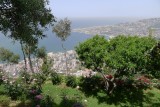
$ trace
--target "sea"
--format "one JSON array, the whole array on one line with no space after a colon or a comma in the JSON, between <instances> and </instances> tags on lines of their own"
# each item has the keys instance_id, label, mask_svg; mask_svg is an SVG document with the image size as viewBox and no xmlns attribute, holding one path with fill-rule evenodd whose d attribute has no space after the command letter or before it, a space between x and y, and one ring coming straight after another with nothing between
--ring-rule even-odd
<instances>
[{"instance_id":1,"label":"sea","mask_svg":"<svg viewBox=\"0 0 160 107\"><path fill-rule=\"evenodd\" d=\"M82 28L97 26L113 25L116 24L128 22L133 22L139 20L139 18L121 18L116 17L112 18L70 18L69 21L70 19L72 23L71 25L71 29ZM46 47L47 52L62 52L64 51L62 47L61 46L61 42L60 38L57 37L55 33L52 32L52 27L49 27L47 31L44 32L45 35L47 35L47 37L40 40L38 46L41 47L43 46ZM67 50L74 50L75 48L79 43L83 42L88 39L92 37L93 37L93 35L89 35L81 33L75 32L71 32L71 34L63 44ZM7 37L5 37L0 31L0 47L3 47L10 50L16 54L19 54L22 60L22 53L20 45L18 41L14 41L11 39Z\"/></svg>"}]
</instances>

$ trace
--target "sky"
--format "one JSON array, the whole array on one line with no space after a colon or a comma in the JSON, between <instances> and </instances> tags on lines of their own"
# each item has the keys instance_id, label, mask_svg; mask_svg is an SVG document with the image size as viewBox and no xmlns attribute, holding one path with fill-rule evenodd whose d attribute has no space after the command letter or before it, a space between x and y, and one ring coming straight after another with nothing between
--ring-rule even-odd
<instances>
[{"instance_id":1,"label":"sky","mask_svg":"<svg viewBox=\"0 0 160 107\"><path fill-rule=\"evenodd\" d=\"M49 0L50 2L50 8L51 8L54 15L58 18L62 18L66 17L73 18L84 18L103 17L141 17L145 18L160 17L160 0Z\"/></svg>"}]
</instances>

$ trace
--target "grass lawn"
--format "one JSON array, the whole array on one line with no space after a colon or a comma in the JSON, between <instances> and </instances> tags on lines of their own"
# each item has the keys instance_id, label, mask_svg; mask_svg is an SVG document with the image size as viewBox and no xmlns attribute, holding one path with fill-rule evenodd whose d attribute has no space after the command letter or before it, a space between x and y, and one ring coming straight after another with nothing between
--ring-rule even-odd
<instances>
[{"instance_id":1,"label":"grass lawn","mask_svg":"<svg viewBox=\"0 0 160 107\"><path fill-rule=\"evenodd\" d=\"M157 88L148 89L144 91L143 90L143 95L135 95L132 99L132 96L130 99L122 98L124 96L117 96L113 98L109 98L105 93L101 92L99 92L96 96L94 95L87 96L82 92L79 90L75 88L71 88L64 85L66 84L58 85L52 85L52 83L48 82L47 83L43 85L43 94L48 95L50 95L54 100L54 107L72 107L71 104L72 106L75 102L79 102L83 103L87 107L160 107L160 90L156 89ZM6 96L5 94L4 96L5 91L3 87L3 85L1 85L0 88L0 101L4 100L4 98L7 99ZM19 101L10 101L10 107L22 107L18 105L21 102ZM140 101L139 101L134 99L140 99ZM64 95L65 97L67 99L64 99ZM4 106L0 106L1 107L3 107ZM121 100L122 99L124 100ZM17 105L19 106L16 106Z\"/></svg>"},{"instance_id":2,"label":"grass lawn","mask_svg":"<svg viewBox=\"0 0 160 107\"><path fill-rule=\"evenodd\" d=\"M139 106L148 107L160 107L160 90L154 88L152 89L145 90L143 96L143 99L140 105L139 102L136 102L135 98L130 98L133 99L132 103L132 100L129 102L127 98L126 101L119 101L118 103L114 103L114 101L109 101L110 98L104 93L101 92L96 95L98 96L86 96L79 90L74 88L67 87L64 85L52 85L52 83L48 83L43 85L43 93L51 96L55 99L54 100L56 107L63 107L62 93L66 93L66 96L72 100L67 100L67 101L72 103L73 99L76 101L76 99L84 104L88 107L120 107L124 106L126 107L130 106L131 107L135 107L139 105ZM136 94L137 99L139 96L141 96L140 99L141 97L142 99L142 95L137 95ZM65 105L65 107L72 107L69 105ZM120 98L121 98L121 96L117 96ZM77 98L78 97L80 98Z\"/></svg>"}]
</instances>

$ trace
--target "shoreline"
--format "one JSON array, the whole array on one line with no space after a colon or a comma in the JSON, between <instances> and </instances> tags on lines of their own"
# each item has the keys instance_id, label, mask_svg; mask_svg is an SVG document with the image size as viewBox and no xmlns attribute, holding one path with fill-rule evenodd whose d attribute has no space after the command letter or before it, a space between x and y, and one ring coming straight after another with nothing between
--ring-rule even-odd
<instances>
[{"instance_id":1,"label":"shoreline","mask_svg":"<svg viewBox=\"0 0 160 107\"><path fill-rule=\"evenodd\" d=\"M89 27L85 28L73 29L73 33L74 32L82 33L92 35L98 34L101 35L110 35L109 38L110 36L114 37L118 35L131 35L144 36L148 36L149 34L149 30L152 30L153 35L158 38L160 38L160 18L152 18L148 19L144 19L134 22L130 22L117 24L111 25L101 26L97 26Z\"/></svg>"}]
</instances>

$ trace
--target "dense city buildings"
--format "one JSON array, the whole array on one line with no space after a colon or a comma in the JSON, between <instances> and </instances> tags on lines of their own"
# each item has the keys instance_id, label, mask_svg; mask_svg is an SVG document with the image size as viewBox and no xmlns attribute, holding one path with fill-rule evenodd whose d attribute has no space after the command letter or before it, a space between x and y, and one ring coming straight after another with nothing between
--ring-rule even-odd
<instances>
[{"instance_id":1,"label":"dense city buildings","mask_svg":"<svg viewBox=\"0 0 160 107\"><path fill-rule=\"evenodd\" d=\"M54 71L61 74L66 74L66 70L68 74L78 76L83 76L81 75L86 76L92 75L95 73L88 69L83 69L82 71L81 67L80 62L77 58L77 55L75 51L73 50L69 50L71 51L63 52L65 53L61 52L55 53L51 52L47 54L48 60L52 62L51 67L52 71ZM23 70L25 66L24 61L21 61L17 64L0 64L0 66L8 75L14 77L12 76L17 77L22 70ZM40 72L40 67L42 64L43 63L42 59L40 59L34 58L33 60L32 58L33 68L35 73ZM28 58L27 61L27 71L30 72L30 68Z\"/></svg>"}]
</instances>

